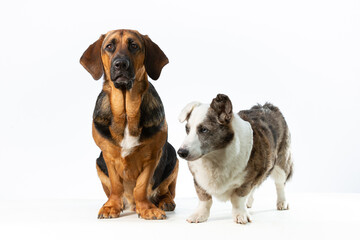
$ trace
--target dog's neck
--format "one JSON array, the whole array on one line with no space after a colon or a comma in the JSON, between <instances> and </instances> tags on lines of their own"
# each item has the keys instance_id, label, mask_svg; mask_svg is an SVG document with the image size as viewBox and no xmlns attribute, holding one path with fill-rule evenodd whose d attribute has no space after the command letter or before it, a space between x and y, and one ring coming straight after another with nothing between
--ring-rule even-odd
<instances>
[{"instance_id":1,"label":"dog's neck","mask_svg":"<svg viewBox=\"0 0 360 240\"><path fill-rule=\"evenodd\" d=\"M128 129L131 136L136 136L140 135L141 129L139 129L140 113L140 108L142 100L143 95L146 91L148 89L149 85L146 72L144 66L136 72L135 77L132 88L128 90L115 88L114 84L108 79L105 79L103 90L109 95L111 110L113 116L112 123L112 129L117 132L117 134L123 135L126 124L128 127Z\"/></svg>"}]
</instances>

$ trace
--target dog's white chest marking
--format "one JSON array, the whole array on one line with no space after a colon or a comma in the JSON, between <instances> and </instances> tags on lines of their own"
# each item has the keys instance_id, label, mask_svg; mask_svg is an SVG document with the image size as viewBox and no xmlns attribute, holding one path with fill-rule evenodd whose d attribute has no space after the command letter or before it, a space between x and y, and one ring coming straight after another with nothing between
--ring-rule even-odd
<instances>
[{"instance_id":1,"label":"dog's white chest marking","mask_svg":"<svg viewBox=\"0 0 360 240\"><path fill-rule=\"evenodd\" d=\"M131 136L129 132L128 126L127 124L124 133L124 137L122 141L120 142L121 150L121 156L124 158L130 154L133 150L133 148L134 148L140 144L139 141L139 136Z\"/></svg>"}]
</instances>

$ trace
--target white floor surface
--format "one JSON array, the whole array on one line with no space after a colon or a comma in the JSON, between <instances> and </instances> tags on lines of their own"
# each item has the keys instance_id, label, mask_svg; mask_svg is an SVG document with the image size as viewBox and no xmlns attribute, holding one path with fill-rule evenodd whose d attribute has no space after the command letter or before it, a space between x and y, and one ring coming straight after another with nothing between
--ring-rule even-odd
<instances>
[{"instance_id":1,"label":"white floor surface","mask_svg":"<svg viewBox=\"0 0 360 240\"><path fill-rule=\"evenodd\" d=\"M90 200L0 200L0 239L130 239L243 239L360 239L360 194L289 194L288 199L290 206L290 211L276 211L275 196L265 195L259 196L255 194L255 201L250 212L253 222L246 225L235 224L231 218L231 203L214 202L209 220L205 223L195 224L186 223L185 219L197 205L197 198L182 198L176 199L177 207L175 212L167 213L167 220L153 221L140 219L133 212L124 212L118 219L97 220L97 212L106 199Z\"/></svg>"}]
</instances>

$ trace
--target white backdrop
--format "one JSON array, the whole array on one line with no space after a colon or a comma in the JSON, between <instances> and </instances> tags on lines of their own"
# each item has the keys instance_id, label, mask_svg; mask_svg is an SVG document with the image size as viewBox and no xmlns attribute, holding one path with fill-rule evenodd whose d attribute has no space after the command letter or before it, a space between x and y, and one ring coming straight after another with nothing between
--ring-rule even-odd
<instances>
[{"instance_id":1,"label":"white backdrop","mask_svg":"<svg viewBox=\"0 0 360 240\"><path fill-rule=\"evenodd\" d=\"M225 93L232 99L235 110L246 109L257 103L271 102L280 107L287 120L292 133L295 174L288 190L295 192L360 192L360 158L359 154L360 90L359 86L360 74L360 2L355 0L327 1L314 0L292 1L155 1L117 1L8 1L0 3L0 66L1 70L0 91L0 172L0 198L105 198L95 170L95 161L100 151L91 138L92 113L97 96L102 86L102 80L95 82L79 63L79 59L86 48L102 34L109 30L122 28L137 29L140 33L147 34L161 47L170 60L158 81L153 82L164 103L169 127L169 140L177 150L185 135L184 126L177 122L177 116L184 105L190 101L197 100L208 102L219 93ZM195 196L191 178L184 160L181 160L177 191L177 197Z\"/></svg>"}]
</instances>

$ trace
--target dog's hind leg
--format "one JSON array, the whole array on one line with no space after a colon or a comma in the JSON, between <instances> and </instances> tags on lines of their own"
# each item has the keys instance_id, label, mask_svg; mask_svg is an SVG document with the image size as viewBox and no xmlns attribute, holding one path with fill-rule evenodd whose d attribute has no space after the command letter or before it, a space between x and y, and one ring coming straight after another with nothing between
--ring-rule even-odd
<instances>
[{"instance_id":1,"label":"dog's hind leg","mask_svg":"<svg viewBox=\"0 0 360 240\"><path fill-rule=\"evenodd\" d=\"M177 161L176 165L171 175L162 183L160 185L158 189L158 193L156 198L157 200L157 204L159 208L165 211L174 211L176 205L174 200L175 196L176 180L177 180L178 168L179 162Z\"/></svg>"},{"instance_id":2,"label":"dog's hind leg","mask_svg":"<svg viewBox=\"0 0 360 240\"><path fill-rule=\"evenodd\" d=\"M277 210L288 210L289 206L286 200L285 193L285 185L287 181L291 178L293 171L293 165L290 148L290 135L289 131L286 126L284 126L285 130L286 130L282 140L279 145L277 157L275 165L273 170L270 176L274 179L276 187L277 195Z\"/></svg>"},{"instance_id":3,"label":"dog's hind leg","mask_svg":"<svg viewBox=\"0 0 360 240\"><path fill-rule=\"evenodd\" d=\"M277 209L280 210L288 210L289 208L289 206L287 202L286 203L285 188L285 184L287 179L287 175L283 169L278 166L275 166L271 174L271 177L274 179L276 188L277 196Z\"/></svg>"},{"instance_id":4,"label":"dog's hind leg","mask_svg":"<svg viewBox=\"0 0 360 240\"><path fill-rule=\"evenodd\" d=\"M103 157L102 152L101 153L99 157L96 162L96 166L98 177L99 177L102 184L103 189L107 197L111 196L110 195L110 191L111 187L110 180L108 176L108 172L106 164Z\"/></svg>"},{"instance_id":5,"label":"dog's hind leg","mask_svg":"<svg viewBox=\"0 0 360 240\"><path fill-rule=\"evenodd\" d=\"M253 189L249 195L248 199L247 200L247 205L246 203L247 207L247 208L251 208L253 204L254 200L253 194L254 194L255 189Z\"/></svg>"}]
</instances>

